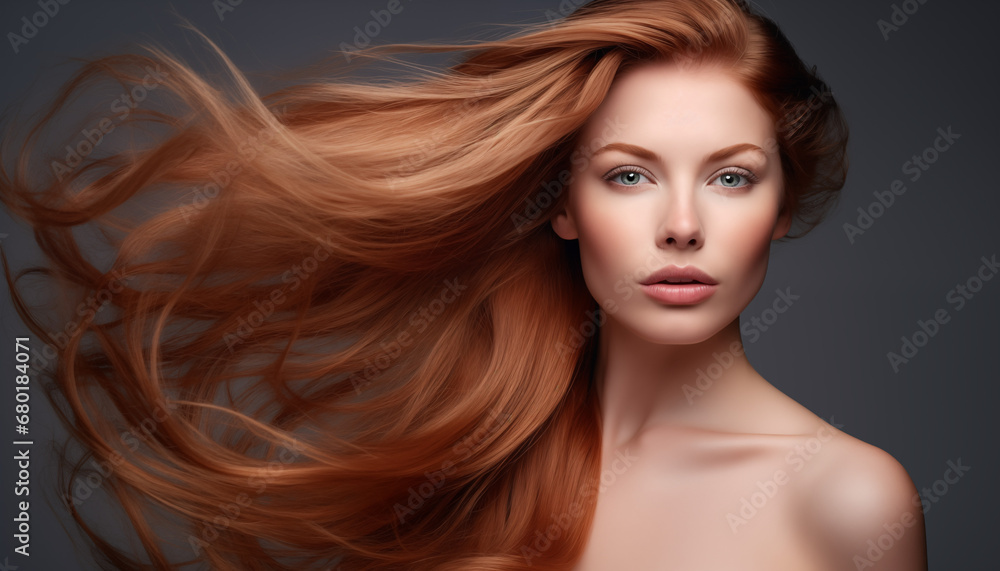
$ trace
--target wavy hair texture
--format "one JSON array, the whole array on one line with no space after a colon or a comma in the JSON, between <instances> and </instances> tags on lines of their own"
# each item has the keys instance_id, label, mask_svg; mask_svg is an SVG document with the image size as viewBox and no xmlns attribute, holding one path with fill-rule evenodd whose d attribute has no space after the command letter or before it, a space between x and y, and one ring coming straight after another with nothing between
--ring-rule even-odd
<instances>
[{"instance_id":1,"label":"wavy hair texture","mask_svg":"<svg viewBox=\"0 0 1000 571\"><path fill-rule=\"evenodd\" d=\"M569 569L587 544L600 476L601 414L591 376L596 338L585 325L598 307L585 288L575 242L560 241L547 222L566 194L557 190L588 145L576 137L623 69L654 60L720 63L749 88L776 122L787 206L806 230L815 224L846 178L846 122L825 84L803 63L775 24L734 0L595 0L556 23L535 25L504 39L464 44L377 46L348 54L357 66L397 62L396 53L459 53L460 63L395 79L351 79L339 53L263 97L210 40L229 81L212 81L163 49L86 59L19 145L3 137L0 197L9 210L30 223L49 266L5 272L18 313L47 346L34 363L45 368L47 392L84 456L67 462L62 496L105 568L166 569L197 562L218 569L468 570ZM123 116L89 117L83 126L108 132L89 147L78 134L40 156L33 150L45 129L80 95L109 78L125 88L145 83L149 99ZM87 497L110 493L142 543L130 550L86 523ZM51 278L60 303L32 304L15 286L31 274ZM113 255L102 265L73 230L95 228Z\"/></svg>"}]
</instances>

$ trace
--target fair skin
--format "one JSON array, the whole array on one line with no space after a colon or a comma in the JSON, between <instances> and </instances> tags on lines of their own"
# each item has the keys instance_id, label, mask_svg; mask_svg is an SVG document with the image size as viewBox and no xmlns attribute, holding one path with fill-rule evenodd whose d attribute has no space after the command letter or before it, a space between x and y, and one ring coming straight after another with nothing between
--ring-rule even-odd
<instances>
[{"instance_id":1,"label":"fair skin","mask_svg":"<svg viewBox=\"0 0 1000 571\"><path fill-rule=\"evenodd\" d=\"M562 239L579 241L585 283L607 317L600 330L596 376L601 402L603 427L602 478L590 540L576 570L836 570L914 571L927 569L924 526L915 487L904 469L890 454L841 432L772 386L754 370L741 349L739 315L763 285L771 242L787 234L791 220L784 210L780 159L774 146L775 122L744 87L718 66L687 67L656 61L625 71L580 135L581 145L592 153L568 189L565 209L552 218L552 227ZM658 297L644 284L651 272L670 266L699 269L715 282L708 298L684 302ZM706 370L715 378L708 384L697 376ZM621 126L608 136L606 124Z\"/></svg>"}]
</instances>

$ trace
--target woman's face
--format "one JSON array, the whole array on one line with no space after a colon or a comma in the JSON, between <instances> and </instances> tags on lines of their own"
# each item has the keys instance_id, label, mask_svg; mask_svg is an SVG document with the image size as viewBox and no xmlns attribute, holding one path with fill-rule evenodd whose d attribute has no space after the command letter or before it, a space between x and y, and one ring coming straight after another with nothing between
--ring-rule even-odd
<instances>
[{"instance_id":1,"label":"woman's face","mask_svg":"<svg viewBox=\"0 0 1000 571\"><path fill-rule=\"evenodd\" d=\"M553 228L563 239L578 239L583 272L588 289L610 318L652 343L689 344L706 340L736 319L758 291L765 277L770 242L787 234L790 218L781 215L782 179L773 121L745 87L716 67L685 67L660 62L641 65L622 74L597 112L582 130L565 209L552 219Z\"/></svg>"}]
</instances>

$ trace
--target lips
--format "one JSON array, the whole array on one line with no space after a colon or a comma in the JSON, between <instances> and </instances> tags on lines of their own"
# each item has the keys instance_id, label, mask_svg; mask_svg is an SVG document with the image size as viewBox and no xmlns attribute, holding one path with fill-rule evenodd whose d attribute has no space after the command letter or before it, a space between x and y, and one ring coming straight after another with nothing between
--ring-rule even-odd
<instances>
[{"instance_id":1,"label":"lips","mask_svg":"<svg viewBox=\"0 0 1000 571\"><path fill-rule=\"evenodd\" d=\"M661 283L665 284L688 285L694 284L717 285L717 281L709 275L701 270L693 266L680 267L675 265L671 265L660 269L652 274L640 283L644 285L651 285Z\"/></svg>"},{"instance_id":2,"label":"lips","mask_svg":"<svg viewBox=\"0 0 1000 571\"><path fill-rule=\"evenodd\" d=\"M642 288L650 298L663 304L674 306L687 306L696 305L710 298L717 288L718 281L699 269L692 266L679 267L671 265L657 271L641 282Z\"/></svg>"}]
</instances>

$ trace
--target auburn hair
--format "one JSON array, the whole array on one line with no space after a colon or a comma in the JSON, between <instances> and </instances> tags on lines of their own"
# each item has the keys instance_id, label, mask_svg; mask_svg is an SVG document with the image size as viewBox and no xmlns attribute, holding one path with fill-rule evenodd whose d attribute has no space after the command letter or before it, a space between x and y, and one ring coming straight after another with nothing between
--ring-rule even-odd
<instances>
[{"instance_id":1,"label":"auburn hair","mask_svg":"<svg viewBox=\"0 0 1000 571\"><path fill-rule=\"evenodd\" d=\"M774 23L735 0L594 0L554 23L532 25L505 39L450 44L403 44L346 52L279 78L294 80L260 97L247 77L207 38L226 75L201 74L163 48L87 59L16 144L13 125L4 126L0 200L33 228L48 265L12 274L4 254L5 275L21 318L46 344L32 363L45 371L45 387L81 454L64 454L63 498L104 566L120 569L167 569L199 562L215 569L484 570L569 569L588 540L600 479L601 417L592 376L599 309L583 282L576 243L558 239L548 222L588 145L576 138L622 71L653 60L723 64L774 118L785 184L785 204L805 231L815 224L846 178L847 125L827 86L802 61ZM42 135L83 93L108 80L145 89L147 101L112 117L87 114L83 131L35 152ZM131 551L88 524L86 504L91 496L111 495L142 544ZM352 71L402 61L395 54L458 53L461 61L443 69L420 68L394 78L359 78ZM17 283L38 276L59 298L33 302Z\"/></svg>"}]
</instances>

